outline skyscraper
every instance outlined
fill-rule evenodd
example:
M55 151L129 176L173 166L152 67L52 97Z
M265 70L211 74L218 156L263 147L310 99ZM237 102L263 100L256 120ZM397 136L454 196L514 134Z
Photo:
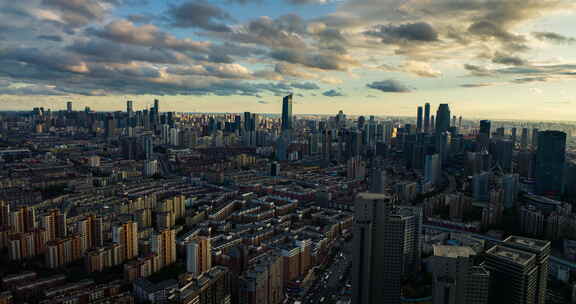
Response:
M291 94L287 96L286 95L283 99L282 118L282 131L285 131L292 130L293 126L292 103L293 105L293 95Z
M491 133L491 121L487 120L484 120L480 121L480 128L478 136L478 151L487 150L489 149Z
M429 103L425 103L424 112L424 132L427 133L430 131L430 105Z
M556 196L561 194L563 182L565 160L566 156L566 133L558 131L545 131L539 132L538 141L538 148L536 152L535 172L536 180L536 193L542 195L549 195Z
M471 247L433 245L433 252L434 254L429 264L433 275L434 286L433 293L433 304L486 304L488 300L489 290L489 273L483 266L474 266L474 257L476 253Z
M551 245L550 241L529 238L517 236L511 236L504 240L504 246L529 252L536 255L536 260L535 262L537 269L538 276L536 288L535 299L533 303L538 304L544 304L546 300L547 283L549 268L549 260L551 252Z
M423 124L423 109L420 105L417 110L417 131L418 133L422 132Z
M500 244L493 247L486 252L486 267L490 270L491 278L490 303L530 304L545 304L548 270L548 262L550 254L550 242L546 241L515 236L510 236Z
M439 155L437 154L434 154L430 155L426 155L425 162L425 182L430 183L435 186L439 181L441 176L441 160Z
M70 113L73 111L73 103L71 102L67 102L67 112Z
M436 132L439 133L448 131L450 127L451 114L450 109L448 104L440 104L438 110L437 109L436 122Z
M414 271L419 265L421 250L421 209L413 208L396 209L393 205L391 198L384 194L366 193L360 193L355 203L354 237L353 245L352 288L352 304L361 304L384 303L390 304L401 303L401 283L403 275Z
M526 150L528 146L528 140L529 132L528 128L524 128L522 129L521 140L521 144L520 142L521 148L522 150Z
M432 131L435 127L435 117L436 116L432 115L430 121L430 131Z

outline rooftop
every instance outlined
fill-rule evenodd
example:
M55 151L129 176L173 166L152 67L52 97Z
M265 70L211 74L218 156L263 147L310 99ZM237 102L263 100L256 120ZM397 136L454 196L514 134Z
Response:
M388 195L379 193L375 193L363 192L358 195L358 199L369 200L388 200L390 197Z
M539 252L542 251L546 250L550 248L550 242L548 241L517 236L511 236L504 240L504 243L524 247L531 250Z
M439 245L435 245L433 246L434 254L435 256L444 257L454 258L463 257L467 257L465 258L472 256L476 254L474 250L472 248L464 246L453 246Z
M496 245L488 250L486 253L489 255L495 256L502 259L505 259L512 263L517 264L521 266L525 266L535 259L536 259L536 255L531 253L507 247Z

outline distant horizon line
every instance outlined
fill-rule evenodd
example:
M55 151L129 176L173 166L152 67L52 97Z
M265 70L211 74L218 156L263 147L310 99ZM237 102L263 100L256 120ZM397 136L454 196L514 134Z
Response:
M576 124L576 120L548 120L526 119L502 119L473 117L469 118L462 116L464 121L488 120L498 122L528 122L551 123L571 123ZM343 113L347 116L352 117L358 117L363 116L368 119L370 116L390 118L416 119L416 116L400 115L387 115L349 114ZM194 112L172 111L159 112L162 113L166 113L170 112L180 114L242 114L246 112ZM293 116L335 116L338 114L331 114L308 113L304 114L293 114ZM91 110L91 112L102 113L118 113L116 112L126 113L126 110ZM19 113L32 112L33 109L29 110L0 110L0 113ZM245 111L253 114L282 116L282 112L274 113L255 112ZM52 111L56 112L67 112L67 109L60 109ZM84 112L84 110L73 110L73 112ZM133 112L144 111L142 110L137 110ZM38 109L43 107L34 107Z

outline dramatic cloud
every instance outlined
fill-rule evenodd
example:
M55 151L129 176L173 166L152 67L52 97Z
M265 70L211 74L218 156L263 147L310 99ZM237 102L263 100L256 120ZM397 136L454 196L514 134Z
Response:
M349 69L350 67L360 65L357 61L346 55L328 54L330 53L325 54L321 53L313 54L303 51L288 49L287 49L273 51L270 55L270 57L276 60L283 61L294 64L300 64L304 66L325 70L336 70L345 71Z
M106 11L105 4L106 6L106 1L92 0L43 0L43 4L54 9L59 13L59 17L65 22L74 26L82 26L90 23L93 21L102 19Z
M211 31L222 32L227 32L231 30L230 27L221 22L232 20L232 17L226 12L220 8L209 3L203 0L195 0L193 1L188 1L177 6L172 6L168 11L168 16L171 26L185 28L200 28Z
M341 91L333 89L326 91L322 93L323 96L330 97L340 97L345 96Z
M179 51L191 51L207 53L211 43L194 41L190 39L178 39L172 35L163 32L153 25L149 25L135 26L132 22L125 20L118 20L110 23L101 29L92 29L87 32L105 39L120 43L138 45L150 47L161 47L168 48Z
M413 90L412 89L397 81L392 79L388 79L390 80L378 81L365 85L369 88L381 91L382 92L386 92L403 93L410 92Z
M565 44L570 44L576 42L575 38L563 36L559 34L551 32L536 32L532 33L534 37L538 38L537 39L549 41L554 43Z
M505 65L508 65L521 66L526 64L526 61L519 57L511 55L507 55L499 53L497 53L492 60L493 64L494 63Z
M420 22L416 23L410 23L398 25L378 25L371 30L364 33L367 35L380 38L383 43L395 43L408 41L427 42L432 42L437 41L439 36L437 31L429 24L424 22Z

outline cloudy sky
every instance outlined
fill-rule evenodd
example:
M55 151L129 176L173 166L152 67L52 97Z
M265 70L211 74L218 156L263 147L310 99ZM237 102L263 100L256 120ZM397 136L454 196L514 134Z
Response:
M162 101L162 110L183 111L234 112L246 111L276 113L280 111L281 96L293 92L297 103L294 108L296 113L335 113L341 109L350 114L415 115L417 105L429 101L434 107L439 103L450 103L454 113L470 117L558 120L576 120L576 8L574 0L42 0L8 1L0 0L0 110L18 110L41 106L61 109L69 99L77 109L113 110L124 109L126 99L134 99L137 110L146 107L157 97Z

